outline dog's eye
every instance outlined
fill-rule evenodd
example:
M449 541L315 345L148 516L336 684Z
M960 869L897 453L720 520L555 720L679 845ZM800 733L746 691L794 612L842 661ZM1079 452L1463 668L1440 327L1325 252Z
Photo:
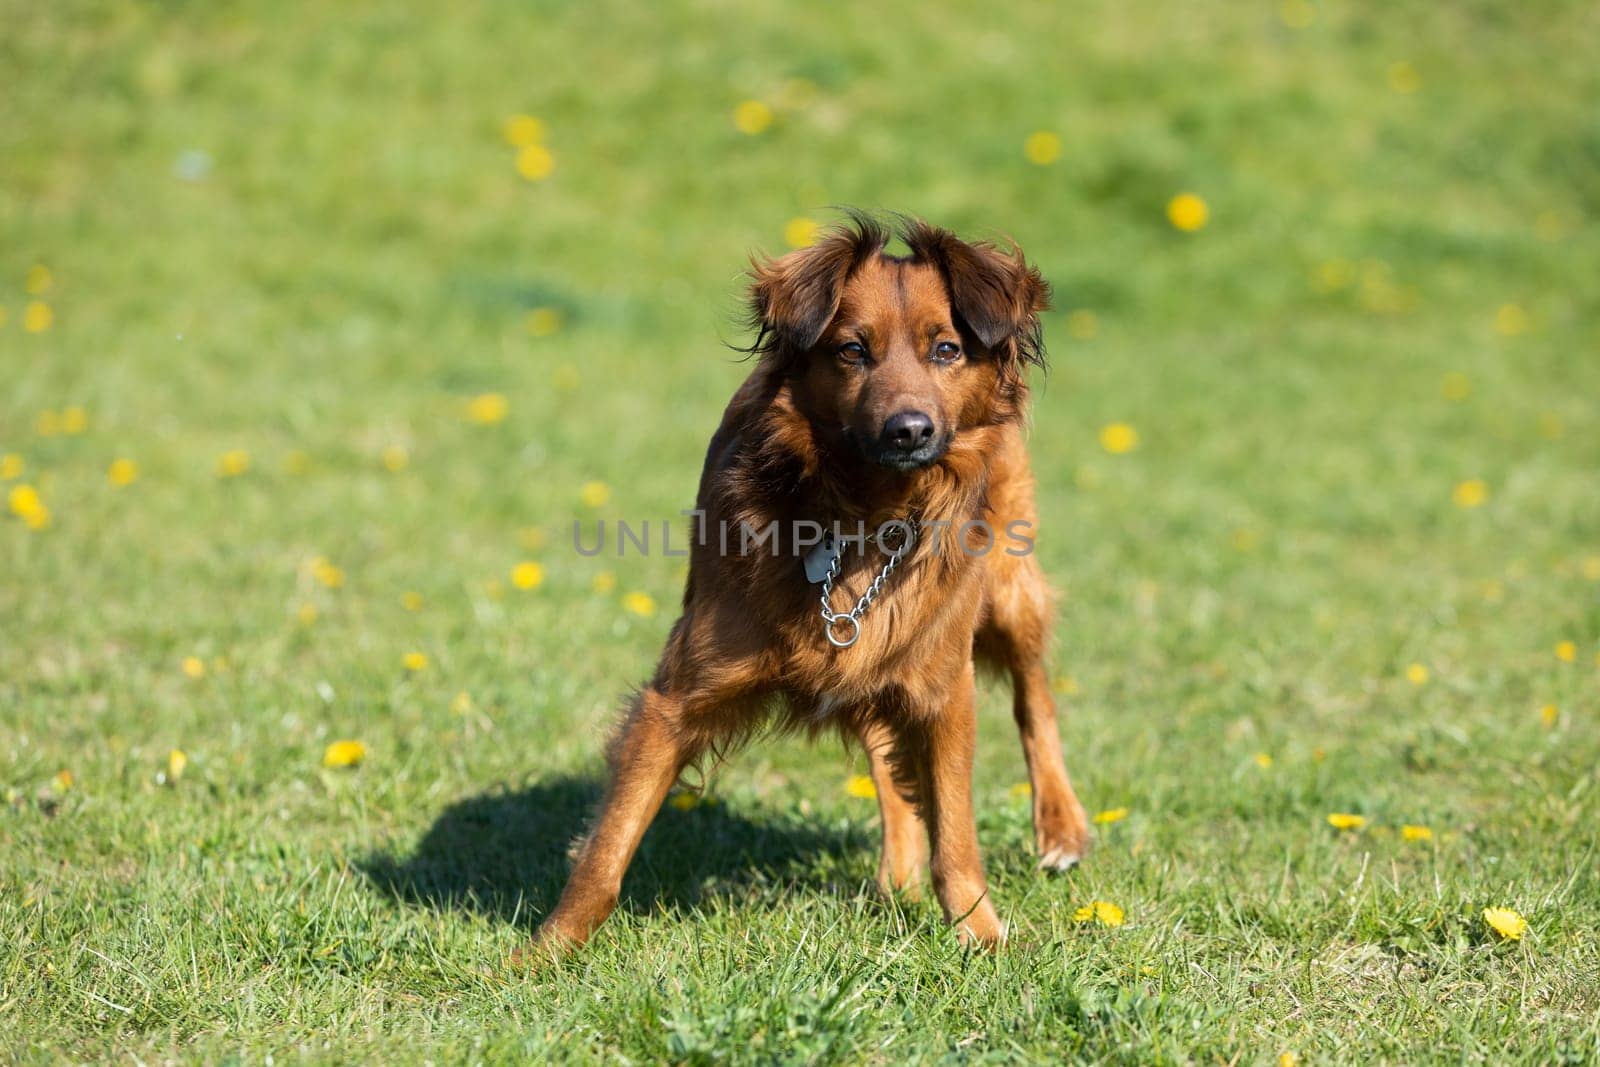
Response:
M953 362L961 356L961 350L958 344L948 341L938 342L935 348L934 359L943 362Z
M839 350L839 355L842 360L848 363L859 363L865 360L867 354L865 348L861 343L853 341L842 345Z

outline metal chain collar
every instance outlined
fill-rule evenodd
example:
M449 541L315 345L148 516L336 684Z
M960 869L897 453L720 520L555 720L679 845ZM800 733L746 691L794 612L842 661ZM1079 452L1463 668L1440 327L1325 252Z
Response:
M860 621L879 594L899 562L914 546L916 538L915 519L895 520L893 526L903 532L903 542L892 551L888 560L848 613L833 612L830 600L834 581L842 569L843 549L835 555L823 581L820 599L821 607L820 613L825 625L825 635L830 643L840 649L849 648L858 641L861 631ZM845 636L837 636L835 630L843 623L849 623Z

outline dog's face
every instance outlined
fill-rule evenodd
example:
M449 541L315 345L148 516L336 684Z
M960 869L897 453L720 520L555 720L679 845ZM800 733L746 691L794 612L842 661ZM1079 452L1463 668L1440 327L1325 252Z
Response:
M1040 362L1038 313L1048 305L1048 286L1018 253L963 242L946 232L916 222L903 235L912 253L908 258L883 254L886 233L859 219L854 227L835 231L816 245L757 267L753 298L768 353L783 361L792 384L795 403L821 438L881 467L908 473L936 463L963 430L1021 417L1023 362Z

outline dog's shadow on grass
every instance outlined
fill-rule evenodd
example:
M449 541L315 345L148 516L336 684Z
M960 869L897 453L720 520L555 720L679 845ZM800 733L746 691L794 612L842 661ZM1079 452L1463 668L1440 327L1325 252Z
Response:
M591 823L602 789L598 780L562 776L516 790L494 790L448 806L409 855L378 851L357 865L376 888L400 902L437 909L467 911L532 928L555 905L570 867L569 850ZM866 827L837 819L824 824L787 811L756 819L713 801L682 810L669 803L653 821L626 876L620 906L637 911L692 908L709 897L755 890L770 883L854 889L863 876L856 869L869 861L871 844Z

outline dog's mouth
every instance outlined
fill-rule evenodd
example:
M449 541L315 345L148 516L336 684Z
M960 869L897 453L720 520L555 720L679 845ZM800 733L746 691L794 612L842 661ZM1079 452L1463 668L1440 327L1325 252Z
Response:
M900 472L910 472L924 469L933 465L947 453L950 441L947 435L940 435L921 447L910 451L873 444L864 449L867 459L877 465Z

